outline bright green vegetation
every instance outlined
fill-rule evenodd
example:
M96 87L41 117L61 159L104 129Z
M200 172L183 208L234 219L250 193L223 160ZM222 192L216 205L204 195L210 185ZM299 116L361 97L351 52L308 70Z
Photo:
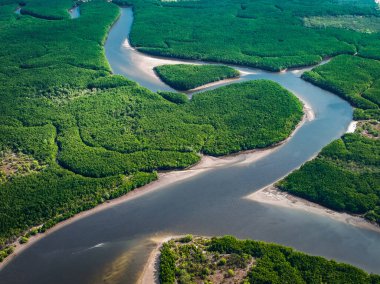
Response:
M15 173L17 164L21 165L19 174L10 174L11 178L1 176L0 193L0 260L10 251L6 245L23 235L26 239L36 229L41 232L81 211L89 209L107 200L118 197L157 178L156 170L181 169L196 163L200 159L199 152L220 155L258 147L264 147L281 141L289 135L302 117L302 108L298 99L277 84L269 81L248 82L229 86L195 96L190 102L181 94L167 93L155 94L120 76L113 76L104 55L103 45L108 30L119 14L119 8L114 4L96 0L81 4L81 17L71 21L68 17L52 20L46 18L63 14L72 6L72 2L44 2L44 9L39 10L42 1L31 0L26 2L25 8L43 13L44 18L26 15L16 15L14 11L18 4L15 0L0 4L0 56L2 60L0 67L0 150L15 155Z
M371 284L380 283L380 275L370 275L362 270L348 264L340 263L320 257L312 256L296 251L291 248L274 244L251 240L238 240L231 236L210 238L196 237L184 239L175 239L163 244L161 250L159 271L160 283L168 284L173 283L245 283L260 284L271 283L275 284L290 283L300 284L305 283L353 283Z
M364 214L367 219L380 223L380 140L376 139L367 138L359 134L346 134L340 139L333 142L323 149L317 158L307 163L277 184L280 189L338 211L344 211L356 214Z
M167 92L166 92L161 91L157 93L167 100L176 104L184 104L188 102L189 102L189 98L184 94L183 93Z
M316 64L325 57L340 54L354 54L357 50L361 56L379 58L380 50L380 38L378 33L369 34L361 33L351 30L331 28L323 29L306 27L303 21L304 17L315 17L353 15L369 17L378 17L380 13L374 0L346 1L339 1L327 0L320 1L308 0L301 1L287 0L282 1L274 0L214 0L162 2L137 0L130 0L134 7L135 19L131 35L132 44L141 51L155 55L159 55L220 62L244 65L278 71L285 68Z
M360 15L343 15L339 16L317 16L304 18L304 22L305 26L310 27L314 27L325 28L330 27L348 29L364 33L373 33L380 32L380 18L372 16L368 17L364 17Z
M279 188L301 197L335 210L364 215L369 220L380 224L380 142L377 138L379 134L380 106L380 64L379 60L347 55L341 55L334 58L328 63L303 74L303 79L309 81L342 97L355 107L354 119L368 121L358 121L357 134L346 134L340 139L333 142L322 150L316 159L307 163L278 184Z
M5 258L13 253L14 249L14 248L15 247L11 246L0 250L0 262L2 262Z
M184 91L188 90L213 82L229 78L239 77L239 72L231 67L219 65L198 65L180 64L175 65L164 65L156 67L154 69L158 76L167 84L175 89Z
M324 65L316 67L311 71L303 74L304 79L311 82L316 85L333 92L350 102L356 108L355 115L355 119L380 119L380 62L376 60L362 58L355 56L342 55L334 58L328 63Z
M190 104L188 104L190 110L209 122L215 130L213 134L209 136L202 150L204 153L212 155L223 155L244 150L256 148L263 148L274 144L287 138L303 116L302 105L300 101L290 93L277 84L266 80L256 80L237 84L233 84L210 91L194 95Z

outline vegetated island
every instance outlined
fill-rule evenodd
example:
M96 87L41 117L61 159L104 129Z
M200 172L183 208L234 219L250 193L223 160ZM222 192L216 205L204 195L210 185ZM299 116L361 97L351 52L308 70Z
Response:
M380 283L380 275L369 274L362 270L353 266L316 256L312 256L296 251L291 248L271 243L251 240L239 240L230 236L208 238L188 235L180 238L175 238L163 243L157 257L151 257L149 261L155 261L159 263L158 274L153 277L157 283L242 283L246 284L283 283L366 283L371 284ZM154 271L144 271L144 274L152 274Z
M231 78L236 78L239 76L239 72L231 67L220 65L204 65L182 64L177 64L173 65L164 65L156 67L154 69L156 73L160 78L164 82L175 89L181 91L187 91L195 88L209 83Z
M121 76L113 75L104 56L103 46L108 30L121 12L115 4L96 0L80 4L81 16L73 21L68 18L67 10L72 7L71 1L62 1L62 5L55 6L54 2L44 2L45 8L39 11L44 18L13 13L18 6L17 0L1 6L0 15L2 58L6 59L0 67L0 172L0 261L12 253L14 242L26 243L29 237L44 232L56 224L76 214L123 195L156 179L158 170L183 169L198 162L202 153L216 156L270 146L282 141L290 135L302 118L302 105L296 97L276 83L264 80L231 85L194 96L190 102L154 93ZM30 11L36 11L41 5L41 1L30 0L25 3ZM46 20L48 17L67 15L66 19Z

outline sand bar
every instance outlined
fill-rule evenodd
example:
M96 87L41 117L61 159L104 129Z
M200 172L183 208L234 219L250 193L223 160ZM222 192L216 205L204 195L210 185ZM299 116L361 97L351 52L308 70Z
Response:
M352 225L358 227L375 231L380 232L380 226L377 225L368 221L361 216L340 212L335 211L322 206L318 204L290 194L279 190L274 185L270 185L251 194L245 197L245 198L255 202L299 210L308 212L322 216L328 217L337 221Z

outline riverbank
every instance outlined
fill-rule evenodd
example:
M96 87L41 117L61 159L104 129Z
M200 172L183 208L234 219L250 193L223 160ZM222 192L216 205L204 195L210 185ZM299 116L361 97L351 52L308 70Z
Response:
M358 227L375 231L380 233L380 226L367 220L363 216L340 212L329 209L321 205L293 195L287 192L279 190L274 184L263 188L245 197L245 198L256 202L299 210L308 212L331 218L331 219L348 224ZM354 133L357 127L358 123L357 121L352 121L347 128L346 133Z
M358 122L356 121L352 121L349 125L347 129L346 133L354 133L357 127Z
M378 275L367 273L357 267L314 255L309 255L291 248L272 243L259 242L251 239L240 240L231 236L215 237L193 236L189 235L183 238L175 237L168 237L160 241L150 255L142 273L137 283L159 283L159 277L165 282L181 282L185 279L192 283L242 283L250 279L262 279L270 281L274 275L279 279L288 276L289 259L294 260L293 268L304 282L317 282L321 279L334 279L340 283L345 283L351 279L360 279L359 283L375 283ZM166 268L160 276L160 264ZM304 275L305 267L310 271L310 275ZM271 258L274 254L280 256L275 259ZM259 252L253 248L258 247L262 248ZM328 271L319 268L329 267ZM304 267L296 265L303 262ZM268 278L268 269L271 273ZM172 267L173 260L176 264ZM272 271L272 266L277 268ZM166 246L162 247L164 242ZM344 270L341 269L344 264Z
M296 132L300 129L305 122L313 120L315 117L313 110L306 102L303 102L304 106L304 116L292 133L288 138L270 147L263 149L256 149L244 151L233 154L220 157L217 157L202 155L201 160L196 164L184 170L178 170L158 173L158 179L146 185L129 192L121 197L107 201L89 210L81 212L70 218L59 223L47 231L30 237L28 242L25 244L20 244L18 239L10 245L14 247L14 252L3 260L0 264L0 271L14 258L28 248L38 241L52 233L83 218L97 213L101 211L120 204L140 197L150 192L195 176L203 173L209 170L215 169L219 167L235 165L245 165L253 163L258 160L261 159L277 150L282 145L292 138Z
M182 236L166 236L164 237L160 237L152 239L153 242L156 243L156 246L150 254L147 261L137 282L139 284L158 284L159 282L159 263L160 251L163 244L174 238L178 238Z
M335 211L327 208L315 203L299 197L297 197L286 192L281 191L272 184L249 195L245 197L245 199L260 203L289 208L296 210L303 211L327 217L337 221L352 225L358 227L375 231L380 233L380 227L377 225L368 221L364 218L360 216Z
M206 84L189 90L184 92L184 93L189 94L191 94L195 92L199 92L206 89L217 86L225 84L232 83L235 81L238 81L240 78L240 76L237 77L224 79L222 80L216 81L209 83ZM241 75L240 71L239 72Z
M41 233L30 237L28 243L24 244L19 244L18 240L10 245L15 247L14 252L0 263L0 270L2 270L11 260L38 241L52 233L81 219L97 213L101 211L142 196L150 192L161 188L184 180L218 167L235 164L244 164L251 163L264 157L274 151L275 147L265 150L257 150L247 151L243 153L222 157L203 156L199 163L185 170L179 171L174 171L159 173L159 178L151 183L136 189L120 197L101 204L91 209L77 214L71 218L59 223L44 233Z

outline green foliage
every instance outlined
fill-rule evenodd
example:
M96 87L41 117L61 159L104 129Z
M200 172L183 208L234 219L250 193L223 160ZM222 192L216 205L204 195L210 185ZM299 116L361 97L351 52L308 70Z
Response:
M42 162L51 162L55 158L55 154L57 149L55 143L55 128L51 125L47 125L42 126L24 127L18 127L0 126L0 149L5 150L3 149L9 148L16 152L22 152L30 155Z
M176 65L164 65L156 67L154 69L158 76L167 84L175 89L184 91L188 90L213 82L229 78L239 77L239 72L230 67L226 66L218 65L201 65L179 64Z
M370 275L360 269L350 265L333 261L320 257L308 255L283 246L251 240L239 240L231 236L226 236L222 237L215 237L210 240L198 237L194 238L192 246L188 244L181 244L174 239L164 244L164 249L165 255L161 255L161 262L164 256L164 263L167 268L168 251L170 254L170 275L172 284L176 278L181 283L182 276L187 275L187 283L196 282L195 273L190 270L190 266L200 265L203 267L211 267L210 274L218 273L217 269L224 269L219 266L218 268L214 267L215 260L218 259L218 254L223 254L228 259L224 277L228 278L236 276L235 272L245 266L249 263L249 259L253 259L253 263L246 272L244 283L262 284L269 283L280 284L287 283L291 284L296 283L361 283L366 284L378 283L379 275ZM198 260L191 257L195 254L195 247L206 257ZM166 270L162 270L160 265L160 278L165 277ZM175 279L172 273L176 268L178 272ZM240 283L243 279L235 280L234 283ZM240 274L244 275L244 271L240 270ZM208 281L207 278L203 281ZM246 260L242 262L239 260Z
M124 86L134 86L137 84L132 81L131 81L120 75L112 75L114 76L99 77L92 81L88 84L88 88L92 89L93 88L106 89L110 88L114 88Z
M6 247L0 250L0 262L2 262L5 258L13 253L14 249L14 247L12 246L8 246L10 247Z
M333 1L329 0L317 1L311 0L299 1L287 0L283 1L273 0L244 1L240 0L211 1L153 1L131 0L134 8L135 19L131 34L131 40L133 45L143 52L155 55L193 59L244 65L276 71L291 67L295 67L316 64L324 57L340 54L354 54L358 48L361 55L368 57L379 57L379 34L365 34L349 30L329 28L325 29L304 27L303 18L314 16L327 16L350 15L373 16L379 15L376 4L373 0L355 1Z
M346 134L340 139L333 142L322 150L317 159L307 163L278 184L279 188L301 197L318 203L329 208L340 211L346 211L350 213L363 214L369 220L380 224L380 181L379 161L380 157L380 141L355 134ZM355 107L354 118L367 120L371 119L380 120L380 61L355 56L341 55L333 59L328 63L303 74L303 78L319 86L335 93L347 100ZM362 132L367 135L378 137L377 131L367 127Z
M311 71L304 73L303 78L323 88L331 91L349 101L355 107L359 109L355 111L355 119L370 119L368 118L378 119L380 111L380 62L376 60L362 58L355 56L342 55L334 58L328 63L315 68Z
M192 241L193 237L192 235L187 235L183 237L179 240L181 243L188 243Z
M49 5L46 5L46 1L40 0L23 0L17 2L20 3L21 9L20 13L23 15L28 15L39 18L49 20L62 20L69 17L68 11L75 3L71 0L49 0Z
M118 197L137 187L139 187L156 179L156 173L136 173L132 176L128 177L122 176L117 176L98 179L86 178L58 168L54 165L35 175L30 175L13 179L11 183L0 184L0 247L2 247L8 240L30 228L45 223L43 231L58 222L66 219L81 211L89 209L107 200Z
M227 276L229 277L233 277L235 274L235 272L231 269L230 268L227 272Z
M380 204L380 173L379 169L380 153L380 141L364 137L358 134L346 134L340 139L333 142L322 150L316 159L307 163L298 170L292 173L278 184L279 188L301 197L335 210L361 214L367 213L368 220L378 221L377 214Z
M226 264L227 260L225 258L221 258L218 263L218 266L222 266Z
M174 279L176 283L215 283L216 281L221 282L221 279L225 278L229 278L230 282L236 283L240 283L241 275L249 271L253 263L253 258L247 254L237 255L239 254L225 255L221 256L220 254L208 250L210 240L200 237L192 237L190 241L183 242L183 238L172 240L164 244L166 249L170 251L171 259L174 259L174 264L170 271L175 271ZM164 277L164 270L160 276ZM225 263L222 265L218 264L220 263Z
M256 148L263 148L274 144L287 138L294 129L302 117L302 105L299 100L286 90L277 84L266 80L258 80L237 84L233 84L210 91L194 95L189 107L192 112L197 114L214 127L215 131L208 139L203 148L203 153L214 155L223 155L244 150Z
M164 284L168 284L175 283L175 256L173 252L171 250L170 246L164 243L161 249L160 260L160 274L159 272L160 283Z
M167 92L166 92L161 91L157 93L165 99L173 103L178 104L184 104L188 102L190 102L189 101L188 97L184 94L183 93Z
M73 4L64 0L45 1L31 0L24 3L22 15L15 15L16 1L9 1L0 7L0 35L2 63L0 67L0 150L8 150L36 161L44 167L27 175L17 175L8 180L5 171L0 172L0 248L32 228L42 225L38 230L43 232L57 223L107 200L117 197L156 178L155 170L182 169L199 161L199 151L217 155L273 144L286 138L301 117L300 104L292 95L274 83L266 82L246 83L196 96L191 102L183 94L153 93L118 75L112 75L104 54L103 46L107 32L120 13L114 4L96 0L81 4L81 16L74 20L69 19L67 11ZM270 117L259 111L261 107L274 112ZM212 108L217 105L224 106L217 109ZM234 99L234 92L240 93Z
M137 171L149 171L160 170L181 169L195 163L199 160L199 156L192 152L184 152L152 150L134 152L129 154L112 151L99 147L91 147L84 144L80 137L78 130L74 128L63 132L58 138L58 143L60 150L58 157L58 161L61 166L83 176L94 177L104 177L119 174L131 174Z
M19 241L20 244L24 244L28 242L29 240L27 237L23 236L22 236Z
M161 170L186 167L199 161L198 152L220 155L274 144L286 138L295 127L302 115L302 106L295 97L275 83L261 81L236 84L198 95L189 102L183 95L165 93L155 94L120 76L112 75L103 50L107 32L120 13L114 4L96 0L81 4L81 17L70 21L67 11L74 3L64 0L45 1L37 0L24 1L20 16L13 13L19 2L10 0L0 5L0 56L2 60L0 67L0 148L29 155L46 166L42 171L26 176L19 176L0 185L0 248L31 228L44 224L38 231L42 232L57 223L107 200L118 197L157 178L155 170ZM243 3L230 0L224 2L204 1L170 3L135 0L130 3L119 0L119 4L133 4L136 16L131 37L133 42L140 50L154 54L227 62L278 70L288 67L315 63L325 56L343 53L354 53L357 46L362 57L378 58L378 35L364 35L350 31L324 30L305 28L300 19L309 15L348 14L378 15L373 6L324 1L316 4L312 1L252 1ZM365 101L374 108L357 115L367 115L378 110L377 84L371 90L366 91L360 103ZM373 207L363 195L361 203L352 205L359 210L370 208L367 218L378 218L378 207ZM251 245L246 253L264 254L261 246ZM194 250L196 259L204 261L198 250ZM358 165L363 161L355 158ZM200 268L192 265L193 270Z

